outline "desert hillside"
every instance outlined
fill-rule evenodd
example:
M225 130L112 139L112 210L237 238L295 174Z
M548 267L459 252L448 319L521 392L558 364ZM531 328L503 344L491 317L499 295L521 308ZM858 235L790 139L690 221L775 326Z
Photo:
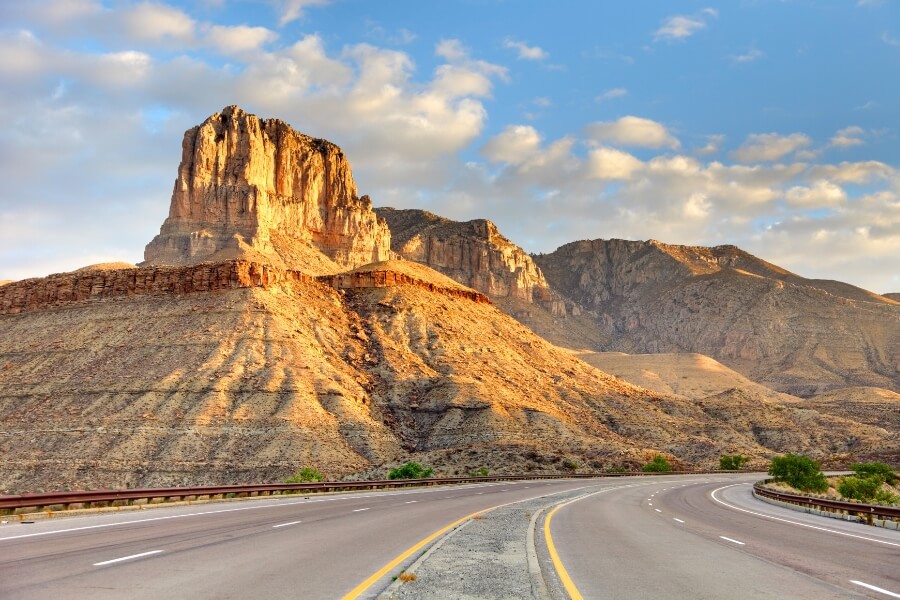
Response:
M695 402L682 396L655 393L607 375L540 338L489 303L459 295L460 289L439 287L444 277L436 273L423 283L339 289L304 276L245 263L166 269L168 281L183 273L189 282L182 289L103 286L100 281L160 281L159 276L140 275L157 267L67 275L98 293L88 298L58 299L44 307L33 301L26 309L0 315L0 457L1 488L8 491L50 486L126 486L273 480L309 464L334 477L380 468L417 457L450 474L485 465L493 471L560 469L565 458L594 469L638 466L652 453L663 452L685 465L710 466L722 452L741 452L760 460L778 451L801 450L820 456L843 451L849 431L859 447L876 451L891 439L885 429L755 399ZM17 298L41 279L4 288ZM53 280L54 288L64 287L60 275ZM202 282L203 272L217 279Z
M712 248L673 246L653 241L594 240L570 243L551 254L534 257L552 288L576 302L590 315L603 349L632 353L694 352L708 355L757 382L777 390L803 396L848 386L875 386L900 391L900 307L893 300L841 283L801 278L731 246Z

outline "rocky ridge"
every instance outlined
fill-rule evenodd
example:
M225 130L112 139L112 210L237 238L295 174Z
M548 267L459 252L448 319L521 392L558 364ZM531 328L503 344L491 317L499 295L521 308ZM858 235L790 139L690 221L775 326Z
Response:
M145 247L145 265L178 265L242 258L316 274L330 273L390 258L390 234L386 224L375 216L368 196L358 197L349 163L339 146L301 134L279 119L261 119L231 105L185 133L181 158L168 215L158 235Z
M551 292L541 272L529 255L502 235L492 221L481 219L465 222L456 222L423 210L413 209L375 208L376 214L387 222L391 232L391 246L394 252L406 259L424 264L467 286L499 299L515 299L529 304L538 303L554 314L565 314L565 303Z
M656 241L592 240L566 244L553 253L534 257L551 286L580 305L590 318L599 349L635 353L695 352L711 356L755 381L779 391L805 396L841 387L860 385L900 390L900 307L893 300L838 282L805 279L759 259L730 245L712 248L667 245Z

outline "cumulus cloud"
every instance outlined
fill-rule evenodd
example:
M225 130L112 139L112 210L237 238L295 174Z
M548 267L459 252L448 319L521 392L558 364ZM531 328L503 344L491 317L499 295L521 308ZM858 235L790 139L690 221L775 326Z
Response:
M508 37L504 42L504 47L511 49L516 50L519 59L530 60L544 60L549 56L547 52L538 46L530 46L523 42Z
M612 148L600 147L590 150L588 157L588 177L604 180L628 180L643 167L643 163L631 154Z
M283 26L302 17L307 7L325 6L330 3L330 0L274 0L274 4L280 13L279 25Z
M229 26L212 25L205 32L204 43L224 54L238 53L256 50L268 43L275 41L278 37L276 33L264 27L254 27L243 25Z
M864 130L860 127L856 126L849 126L838 131L831 139L829 143L831 146L843 148L856 146L864 144L864 140L860 138L864 134Z
M720 134L706 136L706 144L696 150L697 155L706 156L717 153L721 145L725 141L725 136Z
M674 149L680 147L680 143L662 124L649 119L633 116L624 116L615 121L597 122L587 125L587 132L593 139L628 146L651 148L659 148L666 147Z
M776 133L767 133L765 134L750 134L747 139L732 155L736 160L746 163L775 161L810 145L812 141L807 135L796 133L784 136Z
M541 138L534 127L521 125L510 125L503 132L491 138L482 149L482 154L489 160L493 162L505 162L512 165L518 165L523 163L529 158L535 155L540 148Z
M785 196L789 205L803 207L812 207L817 208L835 206L844 202L847 198L846 192L839 186L827 180L817 180L811 187L799 186L795 186L788 189Z
M168 5L148 2L143 2L127 9L122 14L121 21L129 38L137 40L152 41L172 40L177 41L189 41L194 37L195 21L182 10Z

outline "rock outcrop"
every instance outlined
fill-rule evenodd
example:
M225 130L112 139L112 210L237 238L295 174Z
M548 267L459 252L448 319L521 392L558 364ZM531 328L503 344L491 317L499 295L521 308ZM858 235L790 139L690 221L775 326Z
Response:
M711 248L667 245L656 241L593 240L570 243L549 254L534 257L552 287L581 305L592 319L598 349L634 353L695 352L711 356L753 380L780 391L805 396L848 385L871 386L900 390L900 306L890 299L840 282L806 279L757 258L731 245Z
M278 119L261 119L231 105L185 133L180 164L168 215L159 234L145 247L145 265L180 265L243 258L313 273L332 273L390 257L390 234L386 224L375 216L368 196L359 197L348 161L339 147L327 141L300 134Z
M541 272L529 255L502 235L492 221L481 219L464 222L453 221L423 210L411 209L400 210L387 207L375 209L376 214L386 220L391 231L392 249L403 258L424 264L467 286L499 299L507 298L541 305L556 315L565 315L565 302L551 292Z
M416 272L410 274L401 262L372 263L360 269L335 275L312 276L295 270L287 270L270 265L241 260L233 260L220 263L204 263L179 267L150 267L101 270L87 269L10 283L0 289L0 315L34 311L76 303L134 296L169 294L179 295L256 287L266 287L287 282L309 282L317 281L335 289L350 290L407 285L421 287L437 294L484 303L491 303L485 295L460 285L451 280L442 281L438 273Z

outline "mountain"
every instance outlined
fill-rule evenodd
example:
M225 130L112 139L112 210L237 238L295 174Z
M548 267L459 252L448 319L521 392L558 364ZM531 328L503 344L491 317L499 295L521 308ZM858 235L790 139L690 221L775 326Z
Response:
M576 302L591 319L595 336L601 340L599 349L635 353L694 352L708 355L755 381L776 390L803 396L847 386L871 386L900 391L900 305L891 299L839 282L805 279L729 245L711 248L667 245L656 241L592 240L564 245L552 253L533 257L553 290Z
M145 265L183 264L243 258L314 272L329 273L390 258L390 234L386 224L376 218L367 195L359 198L348 161L339 147L327 141L300 134L278 119L261 119L232 105L184 133L182 156L168 214L160 232L145 248Z
M593 343L613 338L585 294L593 286L592 267L581 265L587 288L572 288L565 301L553 291L554 280L485 220L456 225L431 215L384 211L381 219L357 192L346 160L335 145L301 135L279 121L259 119L232 106L187 132L169 216L139 266L110 263L0 286L0 493L38 488L207 484L276 480L309 465L332 477L384 476L389 468L411 458L435 466L438 473L463 474L483 466L494 472L565 471L573 462L588 469L636 468L660 452L679 466L714 466L722 453L743 453L760 466L776 452L805 452L837 465L849 461L852 453L891 457L897 450L896 434L872 420L818 412L763 392L710 363L704 370L719 372L718 387L675 386L660 364L658 380L669 379L667 386L649 390L606 373L545 340L497 307L519 306L534 321L565 339L583 329L582 338ZM397 250L439 264L452 278L412 260L395 260L388 223L406 220L414 225L397 227ZM679 282L682 274L641 278ZM577 298L592 312L578 312Z

